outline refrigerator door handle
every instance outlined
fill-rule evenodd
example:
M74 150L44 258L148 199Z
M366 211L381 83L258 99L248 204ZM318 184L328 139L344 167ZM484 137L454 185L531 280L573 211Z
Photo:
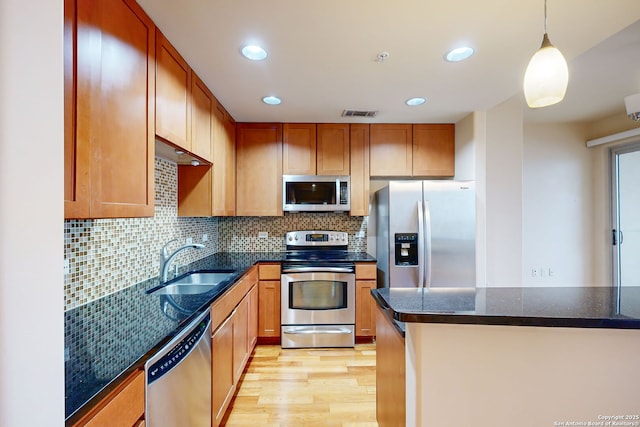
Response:
M425 268L424 245L424 211L422 201L417 201L418 225L418 287L423 288L425 285Z
M430 212L430 206L428 201L424 201L424 243L426 255L424 264L425 276L425 287L429 289L431 285L432 255L431 245L432 243L431 223Z

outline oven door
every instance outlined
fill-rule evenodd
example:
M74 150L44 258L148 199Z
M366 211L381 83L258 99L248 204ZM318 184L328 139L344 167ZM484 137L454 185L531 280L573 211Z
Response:
M281 274L281 325L322 325L355 324L355 275L351 273L343 273L312 271L314 272L291 273Z
M281 347L286 348L350 347L355 345L355 273L316 271L307 271L305 272L284 272L281 277L281 324ZM313 266L298 270L314 270Z

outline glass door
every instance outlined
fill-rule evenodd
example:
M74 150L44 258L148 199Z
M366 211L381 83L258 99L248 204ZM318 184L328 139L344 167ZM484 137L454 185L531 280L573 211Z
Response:
M611 149L612 167L612 237L613 259L613 285L619 287L619 309L624 313L624 287L633 286L640 286L640 141L623 147Z

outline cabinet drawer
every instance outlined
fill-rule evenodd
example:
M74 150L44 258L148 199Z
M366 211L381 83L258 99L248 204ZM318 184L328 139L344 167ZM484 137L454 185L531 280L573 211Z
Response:
M143 371L136 371L126 379L92 411L85 417L73 426L78 427L82 426L91 427L134 426L143 415L145 403L144 392L145 384Z
M280 263L269 263L271 264L264 263L260 263L258 267L259 269L259 280L280 280L281 272L281 267Z
M376 280L376 263L356 263L356 280L365 279L371 279Z

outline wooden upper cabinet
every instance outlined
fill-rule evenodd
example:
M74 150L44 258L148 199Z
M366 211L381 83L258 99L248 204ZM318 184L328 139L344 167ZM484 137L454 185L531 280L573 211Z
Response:
M236 195L236 215L241 216L282 216L282 125L278 123L241 123L236 125L236 174L237 178Z
M370 124L370 176L412 176L412 124Z
M154 212L154 122L155 112L153 98L155 83L155 25L134 0L118 0L99 2L88 0L77 0L76 59L76 91L75 144L65 145L66 197L79 202L78 195L83 194L85 185L88 189L88 215L65 212L68 218L79 217L103 218L108 217L135 217L152 216Z
M301 123L289 124L287 123L283 125L283 174L288 175L316 175L316 124L305 124Z
M213 137L214 133L213 124L213 117L215 105L215 100L213 95L207 87L195 73L191 72L191 145L191 152L209 161L212 159Z
M65 0L64 5L64 136L64 180L65 218L84 218L89 217L89 204L90 200L89 183L90 147L88 138L80 139L76 138L76 104L77 54L76 46L77 40L76 0ZM89 83L88 78L90 74L88 69L84 69L81 75L84 79L81 83L86 94Z
M317 124L317 175L350 175L350 128L349 124Z
M236 172L235 121L222 106L217 101L213 116L214 120L213 163L213 216L234 216L236 211L236 203L235 199L236 193L235 185Z
M191 110L190 101L191 79L191 69L187 63L158 29L156 35L156 86L155 91L156 107L155 132L157 136L186 150L191 152Z
M350 216L365 216L369 215L369 178L370 174L369 169L369 124L350 124L350 175L351 203Z
M454 175L455 157L455 124L413 124L413 176L449 177Z
M194 167L190 165L178 165L178 216L198 217L223 216L235 216L235 122L222 106L213 98L215 105L211 116L213 137L212 150L212 157L213 165L203 165Z

